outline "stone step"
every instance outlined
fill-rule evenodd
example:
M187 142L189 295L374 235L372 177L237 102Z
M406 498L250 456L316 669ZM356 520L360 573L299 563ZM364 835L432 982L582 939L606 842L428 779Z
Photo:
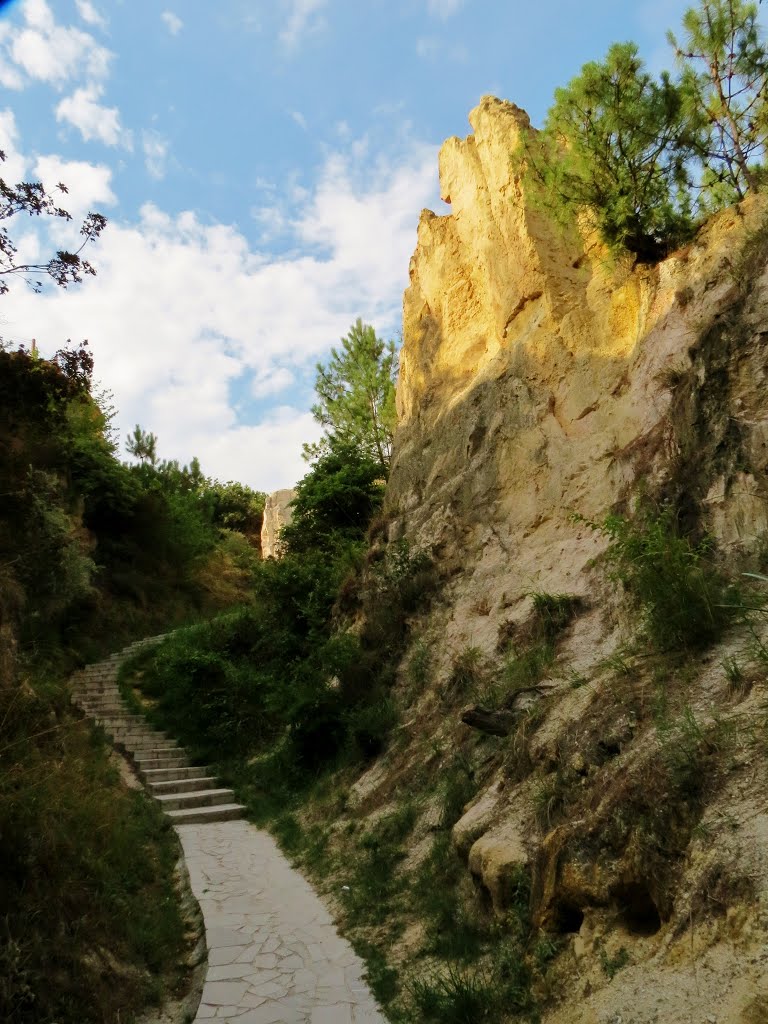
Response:
M110 727L108 724L101 727L112 736L130 739L142 739L165 740L174 745L177 742L168 738L165 732L154 730L150 727L141 728L135 727L130 729Z
M173 794L156 794L155 798L160 803L164 810L174 810L207 806L231 804L234 800L234 795L231 789L219 788L210 789Z
M105 729L112 742L137 748L144 747L151 747L154 749L166 748L178 752L179 743L175 740L171 740L164 736L159 736L150 734L134 735L124 735L111 733Z
M182 755L176 756L149 757L137 756L134 759L142 772L147 769L164 768L178 768L189 767L189 760L187 756Z
M166 811L167 816L176 825L212 823L239 819L244 817L245 808L241 805L235 804L225 804L220 806L191 808Z
M177 745L171 746L164 742L151 744L143 748L140 743L137 747L137 757L151 757L155 758L162 757L176 757L186 755L186 751Z
M143 727L148 728L153 728L145 719L141 721L132 722L127 722L123 719L114 719L110 717L98 717L94 719L97 724L106 729L114 729L126 731L133 729L139 729Z
M164 736L164 731L157 729L147 721L131 723L107 721L106 720L100 723L105 730L126 735L135 735L139 734L143 735Z
M112 714L108 713L102 714L96 711L95 716L100 722L108 722L112 725L146 725L150 724L143 715L137 715L130 711L126 711L124 707Z
M164 744L161 746L156 743L132 743L127 741L117 740L112 740L116 745L124 748L132 754L136 758L162 757L165 756L180 756L186 752L177 746L171 747Z
M148 781L147 784L153 795L159 796L179 793L198 792L214 788L215 782L214 778L196 776L188 778L162 781Z
M146 725L148 722L145 716L128 712L111 715L107 715L100 717L100 721L108 722L113 725L120 726Z
M201 777L208 777L209 769L206 767L188 766L186 767L162 768L142 770L141 774L145 781L149 784L156 782L185 780L187 779Z

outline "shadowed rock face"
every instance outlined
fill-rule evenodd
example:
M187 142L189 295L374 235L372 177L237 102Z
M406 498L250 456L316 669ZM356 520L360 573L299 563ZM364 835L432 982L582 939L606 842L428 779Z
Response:
M267 496L264 509L261 537L262 558L280 557L281 551L279 540L280 531L291 522L292 512L290 505L296 496L295 489L281 489Z

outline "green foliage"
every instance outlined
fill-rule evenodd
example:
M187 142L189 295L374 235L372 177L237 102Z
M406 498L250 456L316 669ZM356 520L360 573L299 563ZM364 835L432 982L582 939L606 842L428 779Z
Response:
M483 663L482 652L479 648L473 645L468 645L457 653L454 657L451 678L449 685L450 689L464 694L474 692L481 680Z
M765 181L765 151L768 134L768 51L757 19L758 5L747 0L702 0L684 14L682 40L668 33L681 72L676 82L664 71L658 81L646 71L634 43L613 44L603 61L588 63L567 87L557 90L542 133L527 136L516 155L543 206L564 224L573 226L584 213L615 253L626 249L641 260L654 261L693 235L698 218L733 203L760 189Z
M46 360L26 351L0 350L0 476L4 482L0 512L0 863L0 1019L29 1024L129 1020L181 981L184 937L172 875L179 848L157 805L121 785L104 748L86 725L73 719L64 687L35 681L59 677L75 663L210 608L242 598L249 567L244 536L220 529L226 515L241 508L254 524L259 497L253 493L228 494L204 478L196 462L188 468L166 462L128 467L117 460L107 404L91 392L92 359L83 345ZM196 682L211 667L196 660L191 665Z
M341 349L332 349L328 365L318 364L315 388L319 401L312 409L314 417L325 429L324 439L318 445L305 445L305 457L314 459L326 452L332 440L378 464L380 475L387 476L391 454L393 434L396 420L394 387L397 375L397 359L394 343L377 338L374 329L358 319L347 336L341 339Z
M175 834L156 805L142 793L126 790L110 763L107 748L88 726L72 718L64 686L27 678L15 689L0 686L0 859L3 865L0 887L0 1019L18 1024L48 1024L52 1021L96 1024L122 1016L124 1020L156 1000L164 988L175 988L183 974L184 930L172 876L179 849Z
M678 534L676 517L671 507L657 511L644 505L632 520L616 515L610 516L597 528L612 540L607 555L615 579L620 581L642 612L645 631L649 639L658 650L704 648L719 637L735 613L734 591L714 564L712 543L706 538L698 542Z
M536 1019L535 1003L531 991L531 972L516 941L501 939L492 951L484 967L462 968L453 964L424 978L413 979L408 987L412 1001L424 1021L433 1021L440 1024L475 1024L479 1021L500 1022L507 1019L510 1013L525 1015L529 1020Z
M645 70L634 43L613 44L603 62L589 62L567 87L557 90L542 133L527 143L525 155L530 178L542 187L544 202L566 219L584 210L593 218L605 242L614 249L627 249L642 259L655 260L693 232L686 164L691 158L698 137L687 116L683 92L665 73L658 82Z
M388 965L381 951L369 943L363 943L357 942L355 946L356 951L367 964L366 978L375 997L380 1004L386 1005L393 1000L397 993L397 971Z
M701 0L697 7L687 9L683 21L684 35L680 42L669 32L669 38L683 71L682 84L688 98L690 120L696 119L704 132L698 151L705 170L703 181L706 207L713 209L732 203L757 190L764 179L763 166L768 125L766 102L768 95L768 55L757 20L757 4L743 0Z
M142 463L147 463L152 466L155 466L157 462L157 436L153 433L144 430L137 424L134 429L133 433L127 438L126 447L127 452Z
M292 522L282 530L281 539L289 553L298 553L321 548L338 547L363 540L369 521L381 507L384 492L380 464L365 453L347 443L333 439L318 458L311 470L297 485L295 498L292 504Z
M498 1019L498 1004L497 985L488 974L474 971L465 971L450 965L445 971L435 973L424 979L416 978L410 984L410 994L424 1021L433 1021L442 1024L475 1024L476 1021Z
M417 640L412 646L407 668L408 678L415 692L419 692L425 688L429 680L432 658L429 646L422 640Z
M435 585L435 574L430 557L423 551L412 552L407 541L403 540L389 546L384 557L370 566L363 596L363 610L365 614L365 623L362 638L364 645L371 650L388 651L393 655L402 651L407 633L408 616L424 605Z
M404 887L405 879L396 871L405 857L404 841L413 828L417 814L413 804L405 803L397 809L381 818L358 839L354 871L350 873L349 890L345 897L346 914L349 920L359 924L374 922L382 918L382 908L387 906Z
M601 966L608 979L612 980L619 971L631 963L631 957L626 947L621 946L613 957L609 957L602 949L600 953L600 960Z
M484 694L485 701L490 706L502 705L518 692L537 687L556 660L558 638L582 608L582 600L578 595L535 592L531 595L533 602L533 609L527 621L514 631L510 640L505 639L501 646L509 648L504 659L500 675L493 686L487 687Z
M10 575L24 593L24 612L15 622L23 644L41 658L62 650L68 657L91 656L128 639L243 599L250 568L248 557L232 537L232 527L239 527L257 543L264 497L243 486L206 480L196 460L188 467L165 461L129 466L118 461L109 423L112 412L102 409L91 393L93 361L85 346L61 351L50 361L23 350L0 352L0 469L4 482L4 499L0 515L0 561L12 567Z
M360 559L369 516L376 510L380 491L370 459L334 444L299 485L294 522L285 532L285 557L263 561L253 575L252 606L174 635L157 650L140 681L145 692L156 699L158 718L204 759L218 761L226 749L254 807L272 806L276 795L302 791L316 773L345 759L360 762L378 754L399 717L390 693L397 656L406 637L406 618L417 606L427 585L428 560L400 544L371 569L366 625L359 636L334 630L333 610L339 586Z
M266 494L256 491L238 482L232 481L224 483L207 480L204 490L211 503L213 522L224 529L241 533L247 538L255 540L260 538Z
M534 592L532 596L533 602L533 620L529 631L535 638L551 642L555 640L573 619L582 605L582 599L576 595L568 594L550 594L543 592Z
M567 803L571 787L562 769L558 766L556 770L545 776L534 792L533 801L537 819L542 828L550 829L558 818L562 815L563 810Z
M442 781L442 803L441 828L450 829L463 815L465 806L475 795L477 791L477 786L471 766L463 756L458 755L448 767Z

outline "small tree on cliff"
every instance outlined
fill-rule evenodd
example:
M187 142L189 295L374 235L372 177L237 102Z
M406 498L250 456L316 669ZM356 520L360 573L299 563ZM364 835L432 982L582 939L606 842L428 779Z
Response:
M587 63L567 87L558 89L543 131L527 143L524 155L530 177L541 186L547 205L566 217L583 210L592 216L605 242L614 249L626 249L643 259L654 260L693 231L687 165L695 151L698 135L688 115L683 91L671 82L666 72L657 82L645 69L634 43L613 44L603 62Z
M75 251L59 250L45 262L32 264L18 261L18 250L5 226L0 228L0 295L7 293L9 289L8 278L12 275L21 275L37 293L42 289L42 282L31 275L46 275L58 286L65 288L71 283L80 283L85 275L95 275L95 268L80 255L87 244L97 239L106 225L106 218L98 213L89 213L80 227L81 244ZM11 186L0 177L0 221L6 220L18 213L25 213L31 216L49 216L71 222L71 216L46 189L42 182L22 182ZM64 184L58 183L57 190L64 195L68 190ZM6 160L6 154L0 150L0 161Z
M716 208L742 199L747 193L756 191L764 178L763 164L768 133L768 56L757 21L757 5L743 0L702 0L697 9L689 8L683 18L684 37L679 41L670 31L668 38L683 69L682 82L690 103L690 115L702 124L705 133L699 155L705 167L703 183L710 208Z
M329 452L331 438L342 446L358 450L360 454L378 463L384 476L388 474L396 416L395 409L395 382L397 371L397 357L393 341L386 342L376 336L374 329L359 318L341 342L340 349L333 348L327 365L318 362L315 388L319 401L312 408L313 416L326 430L320 443L304 446L305 459L314 459Z

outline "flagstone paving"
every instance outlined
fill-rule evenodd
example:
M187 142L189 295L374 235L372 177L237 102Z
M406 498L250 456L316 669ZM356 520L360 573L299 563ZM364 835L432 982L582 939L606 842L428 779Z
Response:
M207 974L196 1022L236 1021L240 1024L387 1024L363 978L364 966L347 941L340 937L329 913L307 881L289 865L271 837L243 820L211 824L177 826L195 895L203 912L209 953Z

